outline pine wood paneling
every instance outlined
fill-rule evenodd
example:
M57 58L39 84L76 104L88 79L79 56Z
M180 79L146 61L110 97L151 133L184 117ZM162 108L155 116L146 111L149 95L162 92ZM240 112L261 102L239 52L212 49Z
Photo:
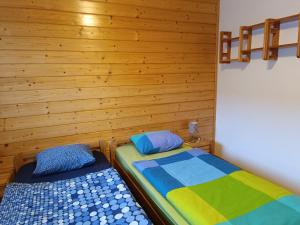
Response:
M182 63L175 64L164 63L150 64L152 63L143 64L139 63L135 64L120 64L122 63L114 64L105 64L101 63L89 64L68 64L70 63L62 64L17 64L0 64L0 71L1 77L37 77L52 76L56 77L61 76L88 75L86 76L97 75L129 75L127 74L136 75L138 74L143 75L155 74L194 73L206 73L215 72L215 66L213 63L213 56L211 59L212 64L200 64L200 62L193 64L192 63L186 64ZM207 55L208 59L211 55Z
M216 4L219 0L206 0L188 1L188 2L184 0L163 0L165 1L157 0L146 1L144 0L125 0L127 1L119 0L92 0L90 1L101 2L106 2L113 3L126 4L138 6L144 6L169 10L182 11L192 12L213 13L217 13L217 9Z
M28 140L37 139L41 139L50 137L54 137L65 136L84 133L89 133L93 132L109 130L114 129L119 129L134 126L139 126L143 125L160 123L177 121L178 120L190 120L196 118L202 118L211 116L213 114L213 110L209 109L203 110L198 110L182 112L168 113L154 114L138 116L131 117L130 119L126 118L119 118L102 120L82 123L59 125L48 127L42 127L0 132L1 139L0 144L24 141Z
M215 45L203 43L203 44L175 43L148 42L144 41L143 42L129 41L105 40L89 40L71 39L45 38L33 37L35 38L27 37L2 37L0 41L0 49L7 50L12 50L16 49L21 50L34 50L57 51L76 51L80 52L84 51L91 52L99 51L104 52L143 52L147 53L158 52L192 53L202 52L213 53L215 52Z
M9 152L13 155L19 152L23 151L23 152L35 150L39 150L53 145L54 142L57 145L61 145L71 143L87 143L93 146L97 146L100 137L108 139L112 137L119 138L128 138L128 135L132 135L138 132L141 132L146 130L150 131L170 129L176 132L185 137L187 135L186 126L186 120L182 121L178 120L174 122L154 124L149 124L140 126L130 127L125 128L116 130L110 130L85 134L82 134L66 136L42 139L17 142L6 144L0 144L0 156L6 155L7 152ZM201 124L200 129L201 135L208 137L212 136L211 135L213 122L212 118L208 118L198 119L199 123Z
M208 82L214 82L214 73L205 73L201 74L197 73L192 73L190 74L165 74L143 75L117 75L113 76L109 75L103 76L80 76L50 77L16 78L4 78L0 79L0 92L5 91L35 90L50 89L79 88L84 87L96 87L119 86L131 86L146 85L169 84L195 83Z
M215 34L180 33L176 32L154 31L136 30L124 29L120 29L102 28L81 26L59 25L31 23L5 22L0 22L0 35L4 37L4 36L27 37L53 37L57 38L80 39L105 40L149 41L164 42L195 43L215 44Z
M4 131L5 123L4 125L5 120L4 119L0 119L0 131Z
M60 101L80 99L99 98L117 97L126 96L147 95L154 94L177 93L201 90L214 90L214 82L202 82L204 83L194 84L156 85L134 86L107 87L85 88L63 89L40 90L36 90L5 92L0 92L0 105L11 104L17 104L35 102L39 102Z
M211 99L207 101L203 101L182 103L178 103L146 106L134 107L123 108L105 109L90 111L84 111L67 113L53 114L12 118L7 118L5 126L5 130L14 130L31 128L40 127L52 126L64 124L72 124L102 120L106 120L118 118L135 117L135 116L155 114L193 110L213 108L214 103Z
M36 115L40 115L49 113L48 107L48 103L31 103L27 104L23 104L5 105L1 105L0 110L0 117L3 118L17 117L21 116Z
M215 60L215 54L204 54L204 50L199 53L172 53L174 54L166 53L151 53L113 52L99 52L83 51L79 52L53 51L36 51L8 50L0 50L0 63L8 64L17 63L26 63L30 64L35 63L47 64L51 63L66 64L72 63L77 64L82 63L86 64L119 63L135 63L145 64L162 63L173 63L177 64L184 63L182 64L190 63L213 64Z
M215 34L216 32L215 26L217 22L212 22L204 21L203 23L195 22L184 22L172 20L146 19L137 18L129 17L120 17L108 15L104 15L88 14L65 12L49 10L30 9L20 8L13 8L1 7L0 21L36 23L41 23L63 25L69 25L82 26L95 27L114 28L133 29L131 28L146 30L166 31L181 32L202 33L206 33Z
M157 8L141 7L133 7L130 5L122 4L118 4L103 2L84 1L76 0L61 0L57 1L49 0L39 0L32 2L32 0L2 0L0 3L0 7L11 7L33 9L53 10L58 11L66 12L90 14L99 15L108 15L120 17L125 17L153 19L166 20L185 21L192 22L211 23L215 24L216 22L215 12L213 8L207 9L204 13L198 12L197 13L180 11L162 10Z
M182 102L201 101L206 100L210 100L214 99L214 91L200 91L202 92L197 92L179 93L171 94L153 95L137 96L113 98L83 99L85 100L60 101L41 103L16 104L8 105L3 105L0 109L0 118L4 118L21 117L27 116L42 115L55 113L76 112L110 108L120 108L136 106L143 106L157 104L162 104Z
M154 0L150 1L138 0L62 0L58 1L46 0L2 0L0 4L0 156L13 155L22 152L37 150L56 145L72 143L87 143L95 146L100 138L109 139L114 137L123 139L137 132L149 130L171 129L186 138L188 120L198 120L201 135L213 140L214 127L215 93L216 41L217 34L218 0Z
M2 40L0 40L0 49L7 50L15 49L22 50L39 50L43 49L47 51L71 51L84 52L82 51L91 52L142 52L146 53L159 52L170 52L193 53L201 52L214 53L215 51L215 44L203 44L171 43L149 42L122 41L106 40L86 40L72 39L71 41L68 39L48 38L14 37L2 37Z

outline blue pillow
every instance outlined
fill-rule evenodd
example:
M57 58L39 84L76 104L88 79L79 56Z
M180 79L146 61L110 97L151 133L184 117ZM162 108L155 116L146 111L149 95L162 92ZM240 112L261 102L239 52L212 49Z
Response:
M39 176L73 170L95 163L95 159L92 154L88 146L81 144L71 144L73 145L68 145L55 147L47 149L37 154L36 158L37 160L37 164L35 169L33 173L34 175Z
M161 152L169 151L179 147L183 144L183 140L177 135L168 131L158 131L154 132L148 132L140 134L135 135L131 137L131 140L134 144L136 148L140 153L145 154L151 154Z

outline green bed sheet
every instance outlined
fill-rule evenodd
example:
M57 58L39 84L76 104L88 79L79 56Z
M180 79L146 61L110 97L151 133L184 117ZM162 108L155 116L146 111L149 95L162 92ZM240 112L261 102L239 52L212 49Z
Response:
M157 205L161 210L169 221L171 223L175 225L190 225L176 210L166 199L161 196L159 192L157 192L153 186L146 180L132 164L132 162L142 160L147 160L164 157L179 153L191 148L188 146L183 146L182 148L174 150L167 152L150 155L143 155L139 154L134 146L130 144L131 145L124 145L117 148L116 155L117 159L125 170L133 176L140 185Z

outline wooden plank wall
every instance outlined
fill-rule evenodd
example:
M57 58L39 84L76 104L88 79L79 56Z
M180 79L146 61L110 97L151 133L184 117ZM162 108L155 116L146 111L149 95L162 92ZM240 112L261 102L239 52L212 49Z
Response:
M186 136L188 121L194 119L199 121L202 135L212 139L214 134L216 39L219 0L83 0L0 0L0 155L13 155L19 152L34 151L50 146L78 142L96 145L100 137L107 139L112 137L123 138L136 132L147 130L170 129Z

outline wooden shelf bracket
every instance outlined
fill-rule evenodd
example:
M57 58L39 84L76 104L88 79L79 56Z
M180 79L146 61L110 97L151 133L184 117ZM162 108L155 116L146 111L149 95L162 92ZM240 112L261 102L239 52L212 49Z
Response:
M300 14L299 14L298 29L298 36L297 51L297 58L300 58Z
M221 32L220 35L220 44L219 61L221 63L230 63L231 61L231 43L232 33L230 32Z
M280 31L280 20L276 19L268 19L265 21L264 32L264 39L263 58L265 60L277 60L278 58L279 41Z
M239 61L242 62L250 62L251 58L251 52L252 34L252 27L250 26L242 26L240 27L239 44Z

